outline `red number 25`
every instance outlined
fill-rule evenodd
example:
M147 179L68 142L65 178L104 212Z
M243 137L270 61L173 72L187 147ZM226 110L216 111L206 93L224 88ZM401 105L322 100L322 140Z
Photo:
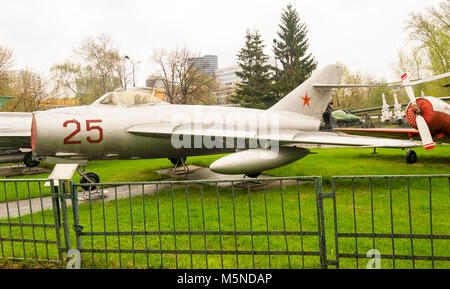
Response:
M93 123L100 123L103 121L101 120L86 120L86 131L97 130L99 135L97 139L94 139L88 135L87 140L90 143L100 143L103 139L103 130L100 126L96 125L90 125ZM80 122L74 119L72 120L68 120L63 123L63 127L67 127L70 124L75 124L76 128L73 132L66 137L64 139L64 144L81 144L81 141L77 141L69 140L72 138L76 135L81 131L81 126Z

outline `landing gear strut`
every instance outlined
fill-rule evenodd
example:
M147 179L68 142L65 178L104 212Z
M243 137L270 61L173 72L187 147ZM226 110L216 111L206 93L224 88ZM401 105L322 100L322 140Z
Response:
M186 173L186 174L191 172L185 162L186 160L186 156L179 158L169 158L169 159L174 166L172 170L172 173ZM180 167L182 167L182 168L181 172L179 172L181 171L176 169Z
M417 162L417 156L415 152L413 150L409 149L408 150L406 154L406 161L408 164L412 164Z
M28 168L32 168L38 166L40 162L36 160L33 159L32 154L31 152L26 152L24 156L23 162L26 166Z
M84 170L77 169L77 171L81 176L80 182L81 184L98 183L100 182L100 179L98 175L92 172L89 172L85 173ZM93 185L81 185L81 188L85 191L95 191L97 188L97 186Z

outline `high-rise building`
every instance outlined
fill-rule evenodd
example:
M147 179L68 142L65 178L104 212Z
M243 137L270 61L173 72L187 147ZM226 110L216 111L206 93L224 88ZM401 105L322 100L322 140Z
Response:
M192 65L201 72L207 74L211 76L214 76L215 72L218 68L218 59L217 55L205 55L205 56L194 58L189 59L189 65L193 64Z

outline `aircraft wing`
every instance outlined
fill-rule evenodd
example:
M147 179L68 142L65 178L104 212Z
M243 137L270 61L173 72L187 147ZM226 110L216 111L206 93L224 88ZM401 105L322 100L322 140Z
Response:
M385 138L406 139L410 139L412 138L416 140L420 140L420 135L418 130L413 128L375 128L371 129L357 128L337 128L333 130L343 133L351 135L367 136L374 137ZM437 142L449 141L445 137L440 139L435 139L436 143Z
M141 125L132 127L127 130L128 133L142 136L168 138L174 135L178 135L194 137L196 136L222 138L226 142L226 138L239 138L257 140L261 140L278 141L282 146L294 144L340 145L345 146L364 147L406 148L420 146L421 143L409 141L393 139L375 138L346 136L342 136L335 133L311 131L282 130L275 132L260 133L249 131L238 131L233 129L227 130L220 126L214 126L205 128L200 125L190 124L150 124L148 125Z

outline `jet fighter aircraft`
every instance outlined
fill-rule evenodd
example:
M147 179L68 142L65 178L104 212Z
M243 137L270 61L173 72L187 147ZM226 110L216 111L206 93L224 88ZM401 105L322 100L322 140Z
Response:
M101 97L92 104L87 106L61 108L44 111L34 112L32 118L31 141L34 159L46 162L82 162L92 160L155 158L166 158L183 160L188 156L228 153L234 152L214 162L210 167L215 172L226 174L244 174L250 177L256 177L263 171L285 165L306 156L310 152L302 144L339 145L358 147L374 147L409 148L419 146L417 142L405 140L343 136L334 133L318 132L322 115L331 99L331 88L356 86L338 84L342 73L342 67L337 65L328 65L315 73L306 81L267 110L233 107L167 104L143 92L118 89ZM99 180L98 176L91 174L95 182Z

